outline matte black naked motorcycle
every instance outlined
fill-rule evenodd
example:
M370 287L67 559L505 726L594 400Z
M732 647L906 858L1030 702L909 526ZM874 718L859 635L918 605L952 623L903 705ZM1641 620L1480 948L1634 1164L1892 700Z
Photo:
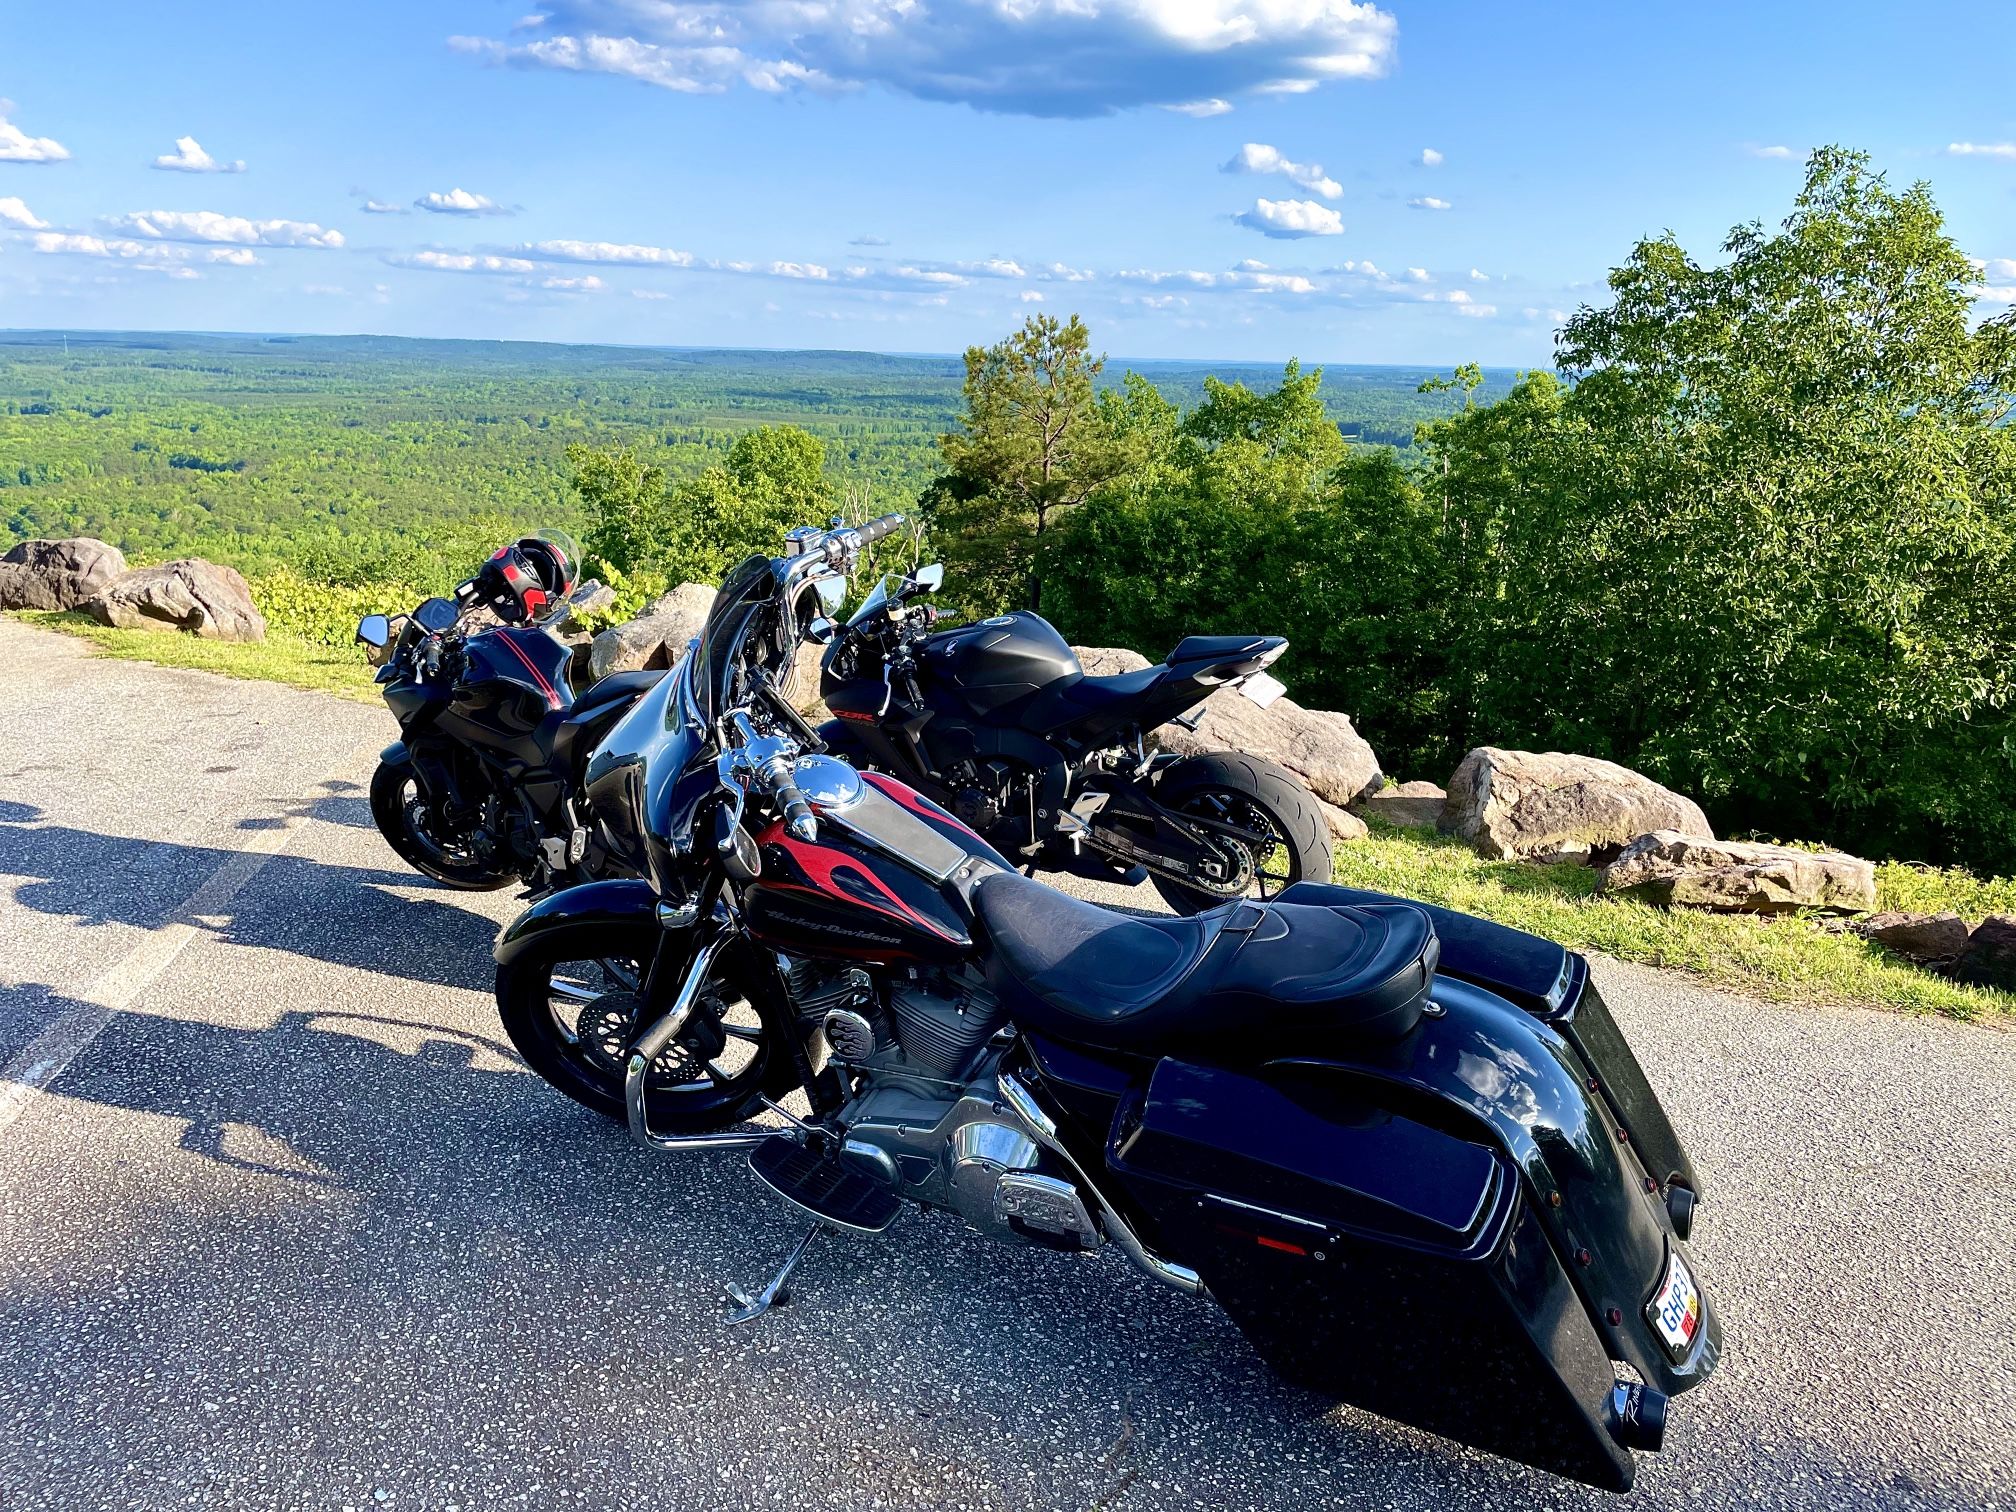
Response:
M883 1231L908 1201L952 1211L989 1236L1081 1256L1109 1247L1174 1291L1217 1299L1269 1363L1293 1381L1407 1423L1613 1491L1632 1486L1636 1451L1660 1448L1669 1397L1702 1383L1721 1358L1720 1329L1687 1241L1699 1188L1691 1164L1579 955L1472 917L1323 883L1300 883L1270 901L1234 900L1197 916L1135 915L1075 900L1027 877L957 818L894 778L834 761L777 688L802 633L807 589L827 596L887 519L856 530L795 532L791 556L747 561L728 576L693 652L613 727L588 765L585 796L603 840L637 873L555 892L500 935L496 987L505 1028L528 1063L557 1087L664 1152L746 1149L753 1174L814 1219L772 1282L753 1298L731 1289L739 1322L780 1301L792 1269L821 1230ZM778 1103L794 1090L809 1102L802 1118Z
M553 630L570 609L564 595L506 580L509 561L501 551L480 574L459 587L454 598L429 598L404 616L369 615L360 622L356 638L381 659L376 678L402 736L383 751L369 791L374 821L397 853L418 871L453 888L485 891L521 882L539 891L601 873L605 857L574 806L579 778L594 744L663 672L622 673L603 678L577 697L567 677L571 651ZM469 629L473 615L485 607L521 621ZM571 590L571 579L550 586Z
M1259 757L1224 750L1182 757L1147 750L1145 737L1164 722L1196 727L1205 700L1220 689L1234 690L1264 707L1285 690L1265 669L1288 647L1279 636L1188 637L1160 665L1115 675L1087 676L1072 648L1047 621L1025 610L942 631L935 608L912 601L938 587L943 570L933 565L910 577L887 577L833 635L822 660L822 697L836 718L819 729L828 749L855 764L888 772L933 798L1000 849L1027 864L1098 878L1151 879L1169 907L1191 914L1239 896L1269 897L1298 882L1330 880L1329 830L1314 799L1291 772Z

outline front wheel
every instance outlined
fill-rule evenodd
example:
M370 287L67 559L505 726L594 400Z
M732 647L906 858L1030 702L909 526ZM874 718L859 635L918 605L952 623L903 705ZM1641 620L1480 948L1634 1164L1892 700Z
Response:
M1157 875L1151 879L1164 901L1179 914L1195 914L1239 897L1271 898L1298 881L1332 879L1332 855L1328 828L1314 798L1291 772L1263 759L1231 752L1210 752L1177 762L1157 782L1155 799L1169 811L1205 822L1213 844L1223 848L1232 874L1222 889L1207 889Z
M468 835L436 833L442 828L437 809L422 788L410 758L381 761L370 786L370 802L374 821L388 843L413 868L446 886L462 890L497 890L518 880L515 868L501 865Z
M641 991L660 933L653 925L635 929L563 930L533 942L496 973L496 994L504 1030L531 1070L574 1100L618 1122L626 1118L624 1087L630 1045L649 1024ZM733 946L719 956L686 1028L653 1062L645 1083L652 1128L669 1134L705 1133L733 1125L760 1110L759 1097L782 1098L798 1084L796 1061L786 1037L793 1032L791 1017L752 951Z

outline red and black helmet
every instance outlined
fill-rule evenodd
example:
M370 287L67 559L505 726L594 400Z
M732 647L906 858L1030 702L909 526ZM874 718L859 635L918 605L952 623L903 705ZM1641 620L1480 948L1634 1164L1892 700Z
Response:
M498 550L483 566L475 581L479 596L507 623L520 623L539 617L574 590L579 547L563 532L542 529Z

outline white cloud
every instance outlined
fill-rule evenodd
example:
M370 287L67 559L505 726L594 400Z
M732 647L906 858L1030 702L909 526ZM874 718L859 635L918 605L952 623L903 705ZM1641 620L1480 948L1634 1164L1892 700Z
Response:
M4 112L0 112L0 162L49 163L67 160L71 153L60 143L48 137L31 137L9 120Z
M555 291L590 293L606 291L608 284L596 274L577 277L547 277L541 281L540 287Z
M1342 185L1326 175L1320 164L1298 163L1287 158L1271 145L1247 142L1221 170L1228 173L1280 174L1298 186L1330 199L1340 198Z
M375 199L367 198L362 202L361 209L367 214L408 214L408 207L398 204L379 201Z
M129 239L107 238L86 234L43 232L33 237L36 252L54 255L71 255L130 261L145 259L167 261L185 258L188 254L180 249L163 247Z
M912 266L901 266L892 271L894 277L905 282L954 287L963 286L969 281L958 274L944 270L922 269Z
M670 296L664 291L644 289L631 289L631 294L634 299L653 302L667 300Z
M1433 148L1424 148L1415 160L1417 165L1427 167L1436 167L1442 165L1445 161L1445 154Z
M1162 105L1163 109L1198 119L1214 118L1231 112L1234 108L1231 103L1221 98L1210 98L1201 100Z
M1944 151L1951 156L1981 156L2005 159L2016 159L2016 142L1988 143L1955 142L1948 145Z
M103 218L107 228L155 240L334 249L344 246L343 234L316 224L277 219L253 220L206 211L188 212L154 210Z
M981 260L957 263L959 271L980 276L1016 280L1026 279L1030 274L1021 264L1011 259L994 257Z
M1240 261L1237 265L1237 271L1248 272L1263 272L1268 270L1269 265L1256 259L1248 258Z
M1488 282L1491 277L1473 266L1469 271L1469 277L1471 281L1478 282Z
M192 135L175 138L177 152L156 157L151 164L154 169L194 173L243 173L246 167L244 161L220 162L205 151Z
M417 252L388 255L386 261L396 266L426 270L463 273L508 273L523 274L537 271L534 262L521 258L482 254L470 254L423 250Z
M597 264L639 264L690 267L697 261L691 253L675 249L647 245L571 240L549 240L521 245L511 250L519 255L543 260Z
M772 261L768 267L769 274L777 277L816 281L830 280L831 274L827 267L814 263L805 263L790 261Z
M1779 160L1793 159L1797 155L1791 147L1783 145L1752 145L1746 148L1748 154L1758 159Z
M1452 209L1454 205L1449 201L1441 198L1429 196L1424 196L1411 199L1407 202L1410 207L1430 211L1446 211Z
M220 247L209 250L206 255L206 261L213 263L244 267L261 265L261 260L250 248L234 247Z
M1466 303L1458 307L1458 314L1465 317L1478 318L1494 318L1498 312L1496 306L1487 304Z
M430 192L422 195L413 202L416 207L433 213L472 216L507 215L514 213L513 209L484 196L457 187L445 192Z
M1045 296L1040 291L1032 290L1022 290L1019 296L1019 301L1026 304L1043 302Z
M718 93L741 86L763 91L852 89L876 85L923 99L966 103L985 110L1082 118L1152 104L1213 116L1244 92L1307 92L1334 81L1378 77L1392 64L1397 21L1368 0L944 0L927 6L912 0L557 0L521 38L451 37L451 48L500 64L616 75L683 93Z
M1409 267L1406 271L1407 277L1410 281L1419 282L1428 282L1432 281L1430 273L1424 268L1418 267Z
M1994 259L1975 260L1975 265L1983 276L1983 281L2001 279L2016 280L2016 258L1998 258ZM5 201L0 201L0 213L4 213Z
M46 228L48 223L36 217L20 197L0 197L0 223L27 230L40 230Z
M848 245L859 247L870 248L886 247L890 244L887 238L873 235L864 235L852 239Z
M1292 200L1277 201L1259 198L1252 209L1233 217L1236 223L1274 238L1285 239L1342 234L1344 227L1338 211L1312 201Z

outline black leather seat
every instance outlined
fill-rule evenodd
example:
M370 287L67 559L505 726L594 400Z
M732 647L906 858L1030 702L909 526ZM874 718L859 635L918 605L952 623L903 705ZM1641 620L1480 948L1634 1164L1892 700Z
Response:
M1189 636L1182 640L1165 659L1167 664L1223 662L1255 657L1282 642L1280 637L1248 636Z
M1124 914L1075 899L1015 873L990 875L976 890L973 905L993 944L987 963L990 984L1020 1024L1061 1038L1144 1054L1204 1053L1219 1063L1324 1052L1399 1037L1419 1022L1440 951L1429 915L1408 904L1345 906L1237 903L1191 918Z
M567 712L571 715L577 715L614 702L629 701L652 687L667 674L661 669L614 673L603 677L577 696Z

